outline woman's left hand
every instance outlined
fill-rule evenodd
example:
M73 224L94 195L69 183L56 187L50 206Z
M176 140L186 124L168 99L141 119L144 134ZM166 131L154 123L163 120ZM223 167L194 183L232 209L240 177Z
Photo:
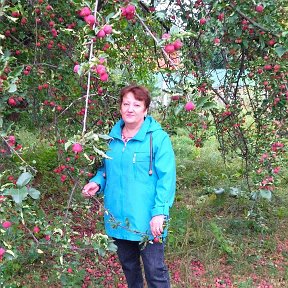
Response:
M165 218L165 215L157 215L152 218L150 222L150 226L151 232L154 237L157 237L161 235L163 231L163 226Z

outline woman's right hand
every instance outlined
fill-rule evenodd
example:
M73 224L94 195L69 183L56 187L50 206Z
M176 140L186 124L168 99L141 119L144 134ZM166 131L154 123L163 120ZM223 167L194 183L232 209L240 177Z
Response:
M88 183L83 187L82 191L82 195L86 198L88 198L94 196L96 193L100 188L100 187L97 183L93 182L90 182Z

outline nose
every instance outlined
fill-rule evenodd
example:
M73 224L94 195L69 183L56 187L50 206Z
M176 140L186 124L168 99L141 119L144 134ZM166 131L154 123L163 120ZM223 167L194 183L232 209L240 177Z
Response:
M133 105L129 105L128 110L128 112L132 112L133 110Z

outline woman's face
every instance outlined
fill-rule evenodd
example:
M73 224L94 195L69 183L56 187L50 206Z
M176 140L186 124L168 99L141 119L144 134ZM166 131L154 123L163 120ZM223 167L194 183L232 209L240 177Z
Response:
M140 101L135 99L134 95L132 92L128 92L123 98L123 100L121 106L120 111L122 118L126 125L127 124L132 124L136 126L141 124L143 121L147 113L147 109L146 109L144 101Z

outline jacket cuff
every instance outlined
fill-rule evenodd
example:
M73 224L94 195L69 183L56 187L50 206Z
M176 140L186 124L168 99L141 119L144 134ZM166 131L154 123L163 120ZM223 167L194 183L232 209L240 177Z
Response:
M169 216L169 205L170 204L166 203L162 206L155 206L152 210L152 217L159 215L164 215Z
M89 180L89 182L93 182L98 184L100 186L100 190L99 188L98 192L102 192L104 189L106 183L106 179L104 177L100 177L96 175L97 176L95 176Z

